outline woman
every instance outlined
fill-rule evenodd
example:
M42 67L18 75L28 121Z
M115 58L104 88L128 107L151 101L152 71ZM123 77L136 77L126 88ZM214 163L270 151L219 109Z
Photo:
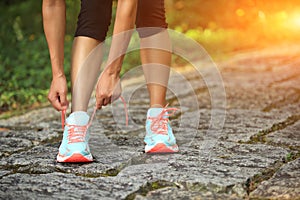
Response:
M81 9L78 18L77 27L72 49L72 70L71 74L72 86L72 112L66 121L63 138L57 158L57 162L91 162L93 159L89 149L88 141L89 135L87 130L90 118L87 113L88 103L92 90L88 90L88 95L78 95L83 91L79 86L83 86L88 79L80 78L81 74L90 70L88 67L82 68L84 62L90 53L105 40L106 34L111 21L112 0L81 0ZM171 55L170 51L152 48L141 48L140 53L149 93L150 97L150 108L148 109L146 125L145 148L145 153L153 153L178 152L178 147L176 141L168 121L168 111L174 111L174 109L166 108L166 85L168 80L169 70L162 77L161 70L158 66L171 66ZM140 37L141 47L157 43L163 46L163 49L171 49L171 44L166 30L167 26L165 15L164 0L118 0L116 17L113 34L114 36L122 34L134 28L135 23ZM65 13L65 0L43 0L43 17L44 29L49 49L53 76L48 98L54 108L60 111L66 110L68 106L66 78L64 72L63 65L64 55ZM119 56L115 56L117 49L126 49L129 41L127 33L124 35L127 40L121 40L117 37L113 38L112 45L109 56L108 65L102 73L100 78L97 83L96 95L97 109L107 105L114 100L113 93L119 81L119 75L124 55ZM165 84L157 84L150 80L153 75L160 77ZM146 27L156 27L156 29L149 29ZM150 65L155 62L157 66Z

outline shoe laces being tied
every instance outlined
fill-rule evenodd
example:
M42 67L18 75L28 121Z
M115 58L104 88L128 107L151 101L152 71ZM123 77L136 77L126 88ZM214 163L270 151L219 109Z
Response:
M91 117L87 125L73 125L65 123L66 115L66 110L61 111L61 116L62 128L63 130L65 125L68 126L68 143L71 143L84 142L85 140L86 133L88 129L92 124L92 122L97 110L97 107L95 106ZM126 126L128 126L128 113L125 99L121 96L120 97L120 98L124 105L124 107L126 118Z
M174 115L175 112L180 109L174 108L165 108L169 105L166 105L163 109L160 114L155 117L149 116L147 119L151 120L152 122L150 127L151 131L157 134L161 134L166 135L168 134L168 128L169 116Z
M89 121L87 125L79 125L69 124L65 123L65 110L63 110L61 114L62 122L62 127L63 129L65 125L66 126L68 127L68 144L81 142L85 142L85 139L86 133L88 129L91 124L92 120ZM94 117L96 110L95 108L91 119Z
M71 125L67 124L65 125L69 127L68 130L68 144L72 143L85 142L85 138L86 134L88 128L87 125L83 126L75 125Z

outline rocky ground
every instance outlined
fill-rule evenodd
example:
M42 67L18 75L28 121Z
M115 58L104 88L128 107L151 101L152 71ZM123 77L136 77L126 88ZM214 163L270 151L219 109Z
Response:
M208 66L201 68L201 74L197 71L174 71L170 81L170 89L168 93L169 106L181 108L171 120L180 149L179 154L148 155L143 152L144 125L148 103L148 96L144 84L137 79L124 87L124 96L129 103L130 125L125 127L122 103L118 102L98 112L90 129L91 133L90 145L95 162L87 164L56 164L55 159L62 135L59 114L49 107L28 112L27 114L0 121L0 199L157 199L300 199L300 53L299 46L284 51L280 49L240 54L218 65L221 72L221 80L212 64L207 61L202 63ZM93 112L91 106L89 113Z

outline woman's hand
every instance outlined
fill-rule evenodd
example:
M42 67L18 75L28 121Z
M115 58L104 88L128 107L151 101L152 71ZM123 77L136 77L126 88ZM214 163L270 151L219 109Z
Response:
M66 110L68 107L69 103L67 99L67 85L66 78L64 75L60 75L62 76L53 77L52 81L48 95L48 99L49 101L55 109L59 111Z
M122 91L120 81L119 75L126 50L130 41L131 36L132 32L131 31L134 27L135 20L137 7L137 0L123 0L118 2L116 17L113 34L116 37L113 37L110 51L108 59L109 66L103 72L98 80L96 88L96 105L98 109L111 103L120 97Z
M122 91L120 81L119 74L117 73L111 73L107 70L104 70L99 79L96 87L96 105L98 109L101 109L102 107L107 105L118 99L120 96Z

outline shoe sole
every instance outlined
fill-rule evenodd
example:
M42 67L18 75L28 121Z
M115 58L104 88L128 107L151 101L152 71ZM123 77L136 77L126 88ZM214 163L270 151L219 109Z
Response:
M83 155L79 153L75 153L70 156L68 157L62 157L58 155L57 158L57 162L66 163L82 163L93 162L93 160L92 155L83 156Z
M179 152L179 150L178 145L168 146L163 143L157 143L157 144L153 146L154 147L148 146L146 144L145 151L147 153L174 153Z

